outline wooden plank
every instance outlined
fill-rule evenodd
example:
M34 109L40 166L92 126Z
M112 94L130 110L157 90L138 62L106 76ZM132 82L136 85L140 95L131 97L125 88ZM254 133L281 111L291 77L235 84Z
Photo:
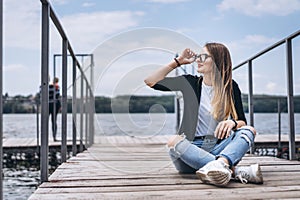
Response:
M264 179L264 185L248 184L245 185L235 181L231 181L226 187L222 188L211 185L204 184L199 180L195 174L178 174L169 157L164 144L166 137L158 137L156 142L155 137L150 139L143 139L143 143L139 143L139 139L127 137L117 137L107 138L102 139L110 142L103 145L99 144L95 145L84 152L62 164L49 178L49 182L43 183L29 199L128 199L223 199L241 199L241 195L245 199L270 199L293 198L300 198L300 162L284 160L272 157L265 157L249 155L243 158L239 165L246 165L256 163L260 163Z
M45 185L37 190L36 193L43 194L51 192L60 193L80 193L99 192L106 193L118 191L119 192L131 192L164 191L170 191L168 192L179 190L196 190L219 189L213 185L203 184L199 182L194 184L172 184L150 185L134 185L130 186L126 185L126 187L122 186L116 186L112 187L104 186L91 186L66 187L68 186L55 188L50 185ZM261 185L249 184L248 185L235 182L230 182L228 186L224 188L237 190L238 189L245 188L257 190L262 190ZM271 181L268 187L264 186L263 189L278 186L275 181ZM285 182L286 185L281 185L281 187L287 187L292 186Z
M3 148L16 148L21 147L35 147L37 146L37 142L36 138L5 138L7 139L3 140ZM61 142L57 141L58 142L49 141L49 146L60 146L61 144ZM67 145L72 145L72 141L70 140L68 140L67 143ZM79 141L76 143L79 144Z
M278 142L278 135L276 134L258 134L255 138L255 142ZM287 141L285 142L289 141L288 135L287 134L283 134L282 136L281 134L281 141ZM296 141L300 142L300 135L298 134L296 135L295 136L295 141Z
M88 192L80 193L56 193L50 192L46 194L37 194L29 198L30 200L41 199L45 200L50 199L115 199L173 199L200 199L222 199L226 198L231 199L236 199L240 200L242 196L244 200L245 199L274 199L275 196L276 199L285 198L299 198L300 192L300 186L284 186L279 188L277 187L272 187L264 188L264 190L260 190L256 187L254 192L249 191L249 188L239 188L235 189L229 188L220 188L210 189L196 190L192 190L184 189L186 190L163 191L149 191L127 192L122 192L100 193L94 192L86 193Z
M116 147L120 146L120 145L124 144L128 146L129 144L136 145L147 145L145 144L155 145L166 144L170 135L158 135L160 136L144 137L140 137L120 136L98 137L97 136L95 140L96 142L95 147L100 146L104 146L108 145L112 146L112 144ZM36 146L37 143L36 138L4 138L3 141L3 147L32 147ZM278 140L278 136L276 134L272 135L270 135L260 134L256 136L255 141L257 143L273 143L277 144ZM52 146L58 146L60 145L60 141L54 142L51 140L49 140L49 145ZM281 140L283 142L287 142L288 140L288 135L282 135ZM296 135L295 138L296 142L300 142L300 135ZM71 145L72 143L71 139L68 139L67 142L68 145Z
M194 184L192 185L161 185L158 187L147 186L117 187L87 187L65 188L39 188L36 192L36 194L42 194L40 195L51 194L78 194L84 193L89 194L94 193L103 194L108 193L111 197L112 193L118 193L121 199L124 193L130 193L134 195L138 193L143 193L146 195L142 199L146 198L150 198L150 194L156 194L162 192L169 193L173 193L177 191L181 191L186 195L185 191L189 191L190 195L198 191L202 191L202 193L209 192L207 191L218 193L222 191L223 193L215 197L217 199L222 199L222 197L226 199L230 197L238 197L230 193L235 192L241 193L241 191L246 192L245 190L249 190L253 189L255 192L255 197L263 200L266 195L260 194L267 192L278 192L278 190L274 191L275 186L264 187L263 189L257 185L253 185L246 187L246 185L236 184L235 183L235 187L218 188L214 186L201 184ZM299 190L299 186L290 186L283 186L280 188L288 188L288 191L292 193L294 197L299 195L299 191L297 191L297 187ZM199 199L199 195L198 197L186 196L190 199ZM248 199L251 194L247 195L242 199ZM171 197L172 200L175 197ZM207 199L202 197L201 199Z
M198 187L207 187L207 185L202 183L196 176L192 176L189 178L177 176L147 176L139 176L138 175L129 177L127 176L105 177L95 179L95 177L90 179L83 179L83 177L77 177L77 176L72 179L50 179L51 181L40 186L42 188L48 188L55 187L53 188L86 187L125 187L128 191L130 186L132 187L151 186L159 188L164 185L172 186L179 185L193 185L191 184L201 185ZM277 176L273 174L273 175L264 174L264 182L263 187L278 186L279 183L281 186L300 185L300 180L296 177L287 177L282 181L282 175ZM239 188L246 187L248 188L253 187L257 187L261 188L261 185L250 184L244 185L237 181L233 181L225 187L232 188Z

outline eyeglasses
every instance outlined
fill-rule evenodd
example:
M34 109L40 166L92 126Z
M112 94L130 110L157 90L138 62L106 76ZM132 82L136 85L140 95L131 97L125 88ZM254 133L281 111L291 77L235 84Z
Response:
M200 62L205 62L208 57L212 57L210 55L206 54L197 54L199 55L195 55L195 61L198 57L200 60Z

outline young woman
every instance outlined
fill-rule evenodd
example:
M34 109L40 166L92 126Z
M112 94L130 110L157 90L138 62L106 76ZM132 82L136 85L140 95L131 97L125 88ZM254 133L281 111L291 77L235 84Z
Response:
M183 51L182 54L167 65L158 69L145 79L145 83L149 86L157 90L166 91L181 91L183 96L184 104L184 111L182 121L177 135L172 136L168 143L169 153L176 168L180 173L196 173L203 182L219 186L223 186L227 184L232 177L239 180L243 183L251 182L254 183L263 183L262 175L258 164L242 167L235 167L253 144L256 132L254 128L250 126L246 126L246 120L242 105L240 90L236 82L232 80L232 66L230 54L228 50L223 44L217 43L207 43L203 48L199 56L188 48ZM198 63L198 71L202 76L185 75L174 77L166 77L171 71L183 64L189 64L195 61Z

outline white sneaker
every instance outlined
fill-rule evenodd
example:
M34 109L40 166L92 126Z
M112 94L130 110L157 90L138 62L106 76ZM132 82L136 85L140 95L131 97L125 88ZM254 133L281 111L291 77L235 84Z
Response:
M246 166L237 166L235 169L234 176L236 180L240 180L243 184L250 183L262 184L263 182L263 177L262 175L260 166L257 164L252 164L254 165Z
M208 163L203 167L197 171L196 172L197 175L202 182L215 185L218 186L223 186L227 185L231 178L232 171L228 168L230 167L222 161L220 160L215 160Z

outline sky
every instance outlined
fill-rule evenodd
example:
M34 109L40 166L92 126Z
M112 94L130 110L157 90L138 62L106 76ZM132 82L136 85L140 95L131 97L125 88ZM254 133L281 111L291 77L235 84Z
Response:
M94 72L94 86L96 95L113 96L125 94L147 95L160 93L147 88L143 82L144 78L155 69L169 62L186 47L191 48L198 53L206 42L219 42L224 44L229 48L234 65L236 65L278 41L300 30L300 0L187 0L89 0L51 0L50 2L68 37L75 53L93 54L95 59ZM39 0L4 0L4 86L3 91L11 96L36 94L39 90L41 69L41 4ZM285 46L281 46L253 62L254 94L271 94L282 95L286 94L286 89ZM298 75L300 71L300 57L300 43L299 38L293 40L294 90L295 94L300 94L300 79ZM53 54L61 54L61 40L52 23L50 24L50 63L49 74L53 78ZM245 66L233 72L233 77L238 83L243 93L248 93L247 67ZM61 79L61 69L59 58L55 75ZM194 65L186 66L188 72L194 73ZM68 85L71 84L71 70L68 69ZM83 60L83 67L90 65L88 60ZM179 68L178 73L184 72ZM90 76L88 69L86 76Z

